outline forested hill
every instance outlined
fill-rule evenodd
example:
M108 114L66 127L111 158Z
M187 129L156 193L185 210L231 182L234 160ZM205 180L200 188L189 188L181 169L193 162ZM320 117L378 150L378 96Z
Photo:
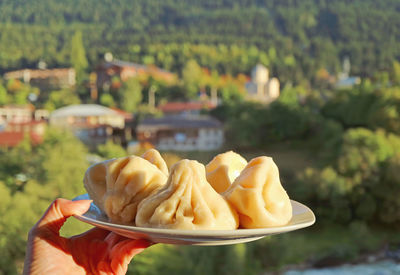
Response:
M120 57L130 59L136 46L161 45L188 43L192 44L222 45L244 47L255 46L258 50L268 52L268 59L278 71L282 71L287 67L294 66L300 77L307 76L322 68L334 73L340 71L340 63L344 56L350 56L353 74L373 75L376 71L389 68L394 60L400 58L400 1L396 0L266 0L166 0L160 1L138 0L37 0L33 1L21 0L2 0L0 4L0 71L26 66L34 66L39 59L43 59L51 66L69 65L69 45L72 34L78 29L82 30L87 53L90 63L95 63L104 52L109 51ZM224 70L229 65L222 65L218 70Z

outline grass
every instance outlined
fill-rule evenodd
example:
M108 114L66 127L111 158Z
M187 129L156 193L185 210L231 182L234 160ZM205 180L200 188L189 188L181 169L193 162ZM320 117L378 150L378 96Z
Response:
M294 174L303 170L307 167L314 166L317 161L310 153L309 148L286 143L276 143L265 149L240 150L236 151L249 161L254 157L263 156L269 156L273 158L280 170L281 174L284 178L290 178L294 176ZM226 148L218 151L208 151L174 152L170 152L182 158L194 159L206 165L217 154L230 150Z

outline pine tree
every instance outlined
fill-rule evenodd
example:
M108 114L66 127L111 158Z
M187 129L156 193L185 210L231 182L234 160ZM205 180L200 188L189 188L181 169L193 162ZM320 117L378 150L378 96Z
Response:
M83 43L82 36L82 32L80 31L76 31L72 38L71 43L71 47L70 62L76 72L77 84L81 83L85 76L86 70L88 66L88 62L86 56L86 52Z

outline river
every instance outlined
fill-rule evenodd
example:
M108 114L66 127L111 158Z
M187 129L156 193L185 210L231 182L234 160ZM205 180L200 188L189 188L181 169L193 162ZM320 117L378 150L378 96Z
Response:
M400 263L388 260L373 263L352 265L345 265L337 267L326 268L316 269L311 269L299 271L294 270L288 271L283 274L288 275L339 275L337 274L344 275L389 275L396 274L396 275L400 274Z

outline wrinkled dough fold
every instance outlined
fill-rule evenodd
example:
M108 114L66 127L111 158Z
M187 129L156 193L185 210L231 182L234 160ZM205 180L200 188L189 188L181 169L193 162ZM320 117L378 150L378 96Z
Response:
M218 193L221 193L227 190L234 180L236 179L247 164L247 161L243 157L233 151L229 151L224 153L219 154L210 161L206 166L206 172L207 180Z
M160 169L161 173L162 171L168 178L168 167L166 163L159 152L157 150L153 149L150 149L146 151L141 157L147 160L151 163L153 164Z
M98 207L103 210L112 222L128 224L133 224L136 216L137 208L139 202L163 186L167 180L167 176L156 166L145 159L137 156L130 156L121 158L108 160L91 166L86 172L84 180L84 185L90 196Z
M196 161L186 160L181 160L172 167L167 183L165 186L145 199L139 204L136 219L136 226L178 229L224 229L229 230L238 228L238 219L237 214L223 197L217 193L207 181L205 175L205 170L204 166Z
M280 181L278 168L271 157L257 157L250 161L233 183L223 195L229 201L239 214L240 226L244 228L260 228L278 226L286 225L290 220L292 216L292 208L290 200Z

